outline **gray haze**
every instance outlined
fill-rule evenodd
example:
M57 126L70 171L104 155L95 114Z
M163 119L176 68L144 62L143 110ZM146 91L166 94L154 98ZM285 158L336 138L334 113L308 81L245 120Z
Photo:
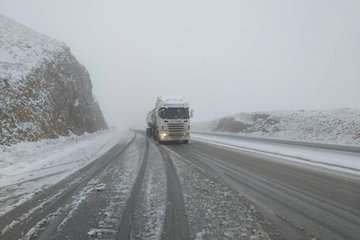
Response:
M110 0L0 0L0 12L38 31L65 42L90 72L94 86L94 92L103 109L109 123L113 125L139 127L145 125L145 113L153 107L156 95L181 95L187 98L195 110L196 120L210 119L235 112L265 110L311 108L311 109L349 107L360 108L360 0L337 0L189 0L173 1L169 0L139 1Z

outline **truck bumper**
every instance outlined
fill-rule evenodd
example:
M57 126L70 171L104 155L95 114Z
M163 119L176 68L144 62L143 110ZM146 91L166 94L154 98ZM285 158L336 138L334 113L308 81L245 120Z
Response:
M165 135L161 135L159 136L159 140L162 142L167 142L184 141L189 141L190 139L190 134L185 134L180 136L178 135L171 135L167 134Z

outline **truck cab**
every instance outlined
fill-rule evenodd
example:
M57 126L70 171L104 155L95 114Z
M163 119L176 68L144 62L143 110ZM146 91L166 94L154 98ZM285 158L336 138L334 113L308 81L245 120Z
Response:
M149 128L148 130L148 135L152 135L154 138L160 142L177 142L188 143L190 139L190 119L192 116L192 112L189 108L189 104L182 98L176 97L158 97L156 103L155 107L148 115L147 120Z

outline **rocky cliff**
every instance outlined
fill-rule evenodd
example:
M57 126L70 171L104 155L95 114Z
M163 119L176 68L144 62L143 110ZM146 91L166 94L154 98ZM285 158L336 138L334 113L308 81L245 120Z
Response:
M18 23L0 15L0 144L10 144L22 141L33 141L44 138L52 138L62 135L68 135L72 133L79 135L88 132L93 132L100 129L106 128L106 124L98 104L92 94L92 84L87 70L76 59L71 53L69 48L62 43L34 31Z

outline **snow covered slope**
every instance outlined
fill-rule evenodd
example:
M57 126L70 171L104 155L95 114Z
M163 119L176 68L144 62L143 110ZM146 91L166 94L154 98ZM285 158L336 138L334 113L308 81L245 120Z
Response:
M310 110L288 111L275 111L247 113L241 113L226 117L217 120L195 124L194 129L204 131L215 131L237 133L242 135L251 136L278 138L294 140L331 143L338 144L360 144L360 110L352 109L338 109L334 110Z
M17 23L4 16L0 15L0 78L12 87L18 87L30 80L25 77L36 69L41 68L43 64L50 62L56 62L63 52L69 49L63 44L44 35L35 32L27 27Z
M95 131L107 127L99 107L92 95L92 87L89 75L85 68L77 61L71 53L69 48L62 43L34 31L0 14L0 127L0 144L12 144L24 140L32 140L67 135L71 132L78 134Z

